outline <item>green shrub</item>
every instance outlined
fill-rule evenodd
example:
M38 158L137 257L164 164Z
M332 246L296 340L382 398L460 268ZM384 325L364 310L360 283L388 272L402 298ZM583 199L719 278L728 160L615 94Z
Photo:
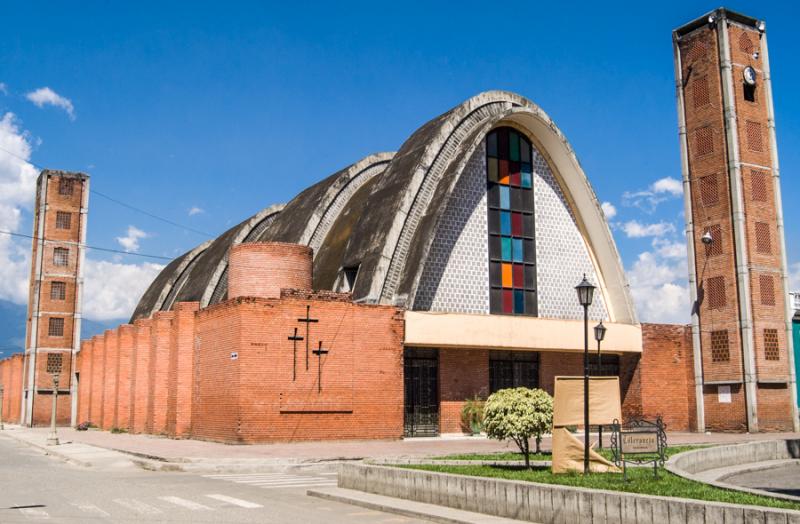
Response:
M552 428L553 400L551 396L541 389L517 388L511 388L498 391L489 396L484 406L484 428L489 438L514 441L524 456L526 467L530 467L530 456L529 439L535 436L536 452L540 453L541 436Z
M470 431L474 434L479 434L483 428L484 408L485 402L476 395L474 398L466 400L461 410L461 419L463 428Z

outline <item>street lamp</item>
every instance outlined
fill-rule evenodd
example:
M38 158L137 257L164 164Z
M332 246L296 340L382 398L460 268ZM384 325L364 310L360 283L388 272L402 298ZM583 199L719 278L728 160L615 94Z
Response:
M47 445L59 445L59 440L56 431L56 417L57 403L59 379L58 374L54 373L52 374L53 388L53 394L51 418L51 431L46 442Z
M601 363L601 353L600 349L601 343L604 338L607 328L603 325L602 318L600 323L594 327L594 331L595 339L597 342L597 366L598 374L602 372ZM603 445L603 439L602 435L603 431L603 427L601 423L598 430L599 434L599 448L602 449Z
M584 307L584 474L589 474L589 384L588 331L588 309L592 302L593 294L595 288L586 278L585 273L583 279L575 288L577 292L580 305Z

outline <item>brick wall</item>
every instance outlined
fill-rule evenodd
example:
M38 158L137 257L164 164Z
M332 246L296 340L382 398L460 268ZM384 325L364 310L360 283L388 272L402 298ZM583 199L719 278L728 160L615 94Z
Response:
M76 368L79 374L78 391L78 418L77 423L80 424L90 420L91 399L92 361L92 339L81 341L81 348L76 359Z
M0 383L3 387L2 410L3 421L8 422L15 423L19 422L22 393L22 382L23 354L16 354L0 361Z
M105 330L103 340L105 355L105 375L103 385L103 408L99 426L106 431L116 426L119 360L118 355L118 347L117 342L118 334L116 330Z
M279 298L282 288L303 289L312 289L312 249L302 245L270 242L271 243L242 243L231 248L229 259L229 287L228 298L246 296L268 298Z
M104 337L101 335L97 335L92 338L92 354L91 377L90 383L91 390L89 404L89 421L99 427L102 421L103 405L103 394L105 374L105 350Z
M116 401L117 411L115 419L115 427L122 429L129 429L130 415L131 383L131 376L134 345L134 339L135 329L133 325L126 324L117 327L118 355L118 376L117 397Z
M461 410L466 400L477 396L485 400L489 394L489 350L481 350L441 349L439 353L440 422L440 433L450 433L469 432L470 428L464 426L461 419Z
M170 436L177 437L187 436L191 427L192 403L192 394L194 374L194 362L195 314L199 309L199 302L178 303L174 309L175 316L172 325L170 350L167 421L167 431Z
M149 393L150 359L151 353L150 347L152 319L138 319L135 323L135 358L133 364L132 372L134 376L132 385L133 389L130 412L131 420L129 426L132 433L141 433L145 431L147 416Z
M170 311L168 312L156 312L153 316L153 323L151 331L150 352L149 364L150 368L146 432L156 434L165 434L167 430L167 417L169 382L169 366L171 339L171 328L175 313Z

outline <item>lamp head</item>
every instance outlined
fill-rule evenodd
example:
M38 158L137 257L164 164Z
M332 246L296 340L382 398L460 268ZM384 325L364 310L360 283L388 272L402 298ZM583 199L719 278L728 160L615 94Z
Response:
M702 243L706 245L709 245L713 243L713 238L710 232L711 231L707 231L702 235L701 239Z
M601 320L599 324L594 327L595 341L600 342L603 340L606 333L607 329Z
M580 284L577 285L575 289L576 289L578 296L579 302L582 306L587 307L591 305L595 288L587 279L584 273L583 279Z

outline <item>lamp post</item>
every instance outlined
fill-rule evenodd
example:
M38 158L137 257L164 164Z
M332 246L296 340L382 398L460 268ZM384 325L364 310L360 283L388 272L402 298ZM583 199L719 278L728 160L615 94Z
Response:
M592 302L593 294L595 288L586 278L585 273L583 279L575 288L577 292L580 305L584 307L584 474L589 474L589 371L588 342L589 338L588 331L588 309Z
M597 342L597 365L598 373L602 373L601 362L601 351L600 349L601 343L604 338L607 328L603 325L602 318L600 323L594 327L594 331L595 339ZM599 440L599 448L602 449L603 447L603 428L602 424L598 426Z
M57 404L58 390L59 378L58 374L54 373L52 374L53 386L53 394L51 418L51 431L46 442L47 445L59 445L59 440L56 431L56 416Z

